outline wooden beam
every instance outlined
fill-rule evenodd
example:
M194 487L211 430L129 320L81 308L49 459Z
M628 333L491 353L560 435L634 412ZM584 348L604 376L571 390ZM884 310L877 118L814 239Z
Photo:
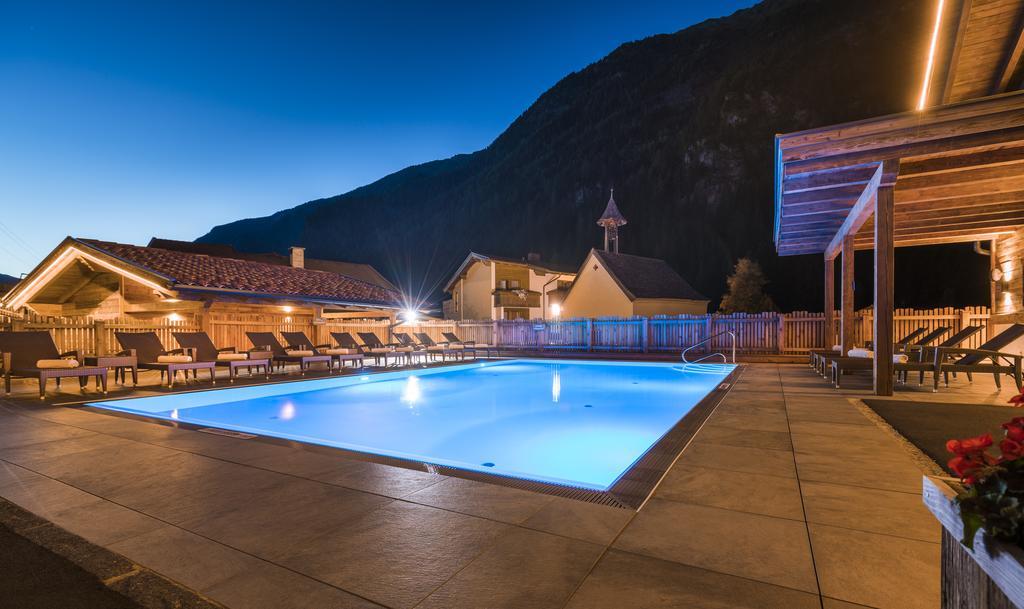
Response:
M991 91L992 96L1009 90L1011 79L1015 73L1020 63L1021 57L1024 52L1024 8L1022 8L1018 17L1014 35L1010 39L1001 65Z
M844 356L853 347L854 337L854 316L855 312L854 289L855 252L853 236L849 235L843 242L841 270L841 297L840 338L841 352Z
M831 241L825 252L826 257L833 258L838 254L844 239L857 233L873 212L874 202L879 185L882 181L883 164L879 164L874 173L860 194L843 223ZM895 182L895 175L891 179Z
M829 349L835 344L834 321L835 306L834 299L834 290L835 258L830 258L826 256L824 259L824 304L823 308L824 318L824 343L823 348Z
M875 199L874 254L874 309L873 313L874 325L873 337L874 345L874 390L876 395L887 396L893 393L894 372L893 355L894 280L894 189L892 183L883 183L878 187ZM898 173L898 162L886 161L883 165L885 173L892 174Z

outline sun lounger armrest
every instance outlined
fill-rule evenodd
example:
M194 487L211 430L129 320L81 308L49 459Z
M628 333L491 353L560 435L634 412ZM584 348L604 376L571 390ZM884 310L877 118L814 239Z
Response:
M61 358L71 358L77 360L81 360L80 354L78 349L62 353L58 356Z
M990 358L994 361L1001 358L1019 363L1024 356L1019 354L980 349L956 348L951 348L941 347L936 350L936 363L941 363L943 356L947 357L951 355L979 355Z
M237 353L237 348L232 346L232 347L217 348L217 353Z
M136 349L127 349L113 354L117 357L136 357Z
M8 352L3 352L5 353L0 354L0 370L4 371L5 373L11 369L12 358L12 354Z
M162 351L159 355L185 355L187 351L183 348L178 348Z
M248 351L252 352L254 351L267 352L271 352L273 348L269 345L257 345Z

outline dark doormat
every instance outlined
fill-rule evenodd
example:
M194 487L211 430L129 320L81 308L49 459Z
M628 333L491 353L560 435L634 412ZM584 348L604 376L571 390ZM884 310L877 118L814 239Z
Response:
M996 444L1003 435L1000 425L1015 417L1024 416L1024 408L986 405L868 399L864 399L865 403L899 433L923 452L950 474L946 465L951 456L944 447L948 439L959 439L991 433Z

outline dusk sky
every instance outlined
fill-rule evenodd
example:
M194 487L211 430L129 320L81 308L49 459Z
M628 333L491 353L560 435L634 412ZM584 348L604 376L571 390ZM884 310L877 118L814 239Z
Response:
M0 273L24 274L67 234L143 244L153 235L192 240L219 223L275 212L315 198L343 193L406 166L484 148L543 92L565 75L601 58L621 43L668 32L748 6L752 0L532 2L227 3L139 2L54 3L7 0L0 8Z

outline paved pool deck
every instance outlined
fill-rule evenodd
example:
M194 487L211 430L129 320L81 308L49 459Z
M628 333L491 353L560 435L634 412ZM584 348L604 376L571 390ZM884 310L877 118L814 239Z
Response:
M939 605L939 527L920 502L921 470L903 444L863 414L856 399L868 395L868 376L837 393L805 365L751 364L639 512L353 459L304 448L214 435L85 410L22 400L0 400L0 497L233 609L262 608L547 608L598 609L689 607L771 609L933 609ZM938 394L912 389L899 392L899 399L1000 402L1014 393L980 376ZM30 397L35 389L26 382L17 391Z

